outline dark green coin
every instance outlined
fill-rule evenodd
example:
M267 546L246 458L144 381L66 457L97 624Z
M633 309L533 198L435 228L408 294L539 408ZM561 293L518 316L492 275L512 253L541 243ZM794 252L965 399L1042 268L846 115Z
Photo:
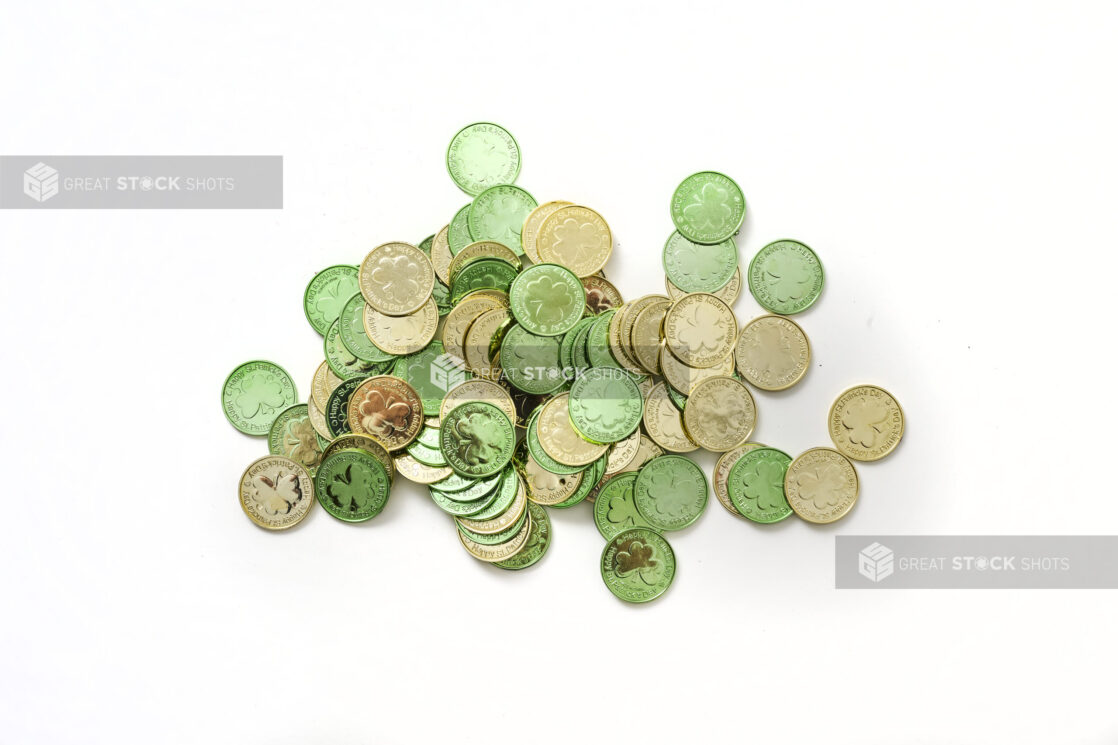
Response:
M613 316L617 313L617 309L611 309L597 316L588 334L586 345L589 362L594 367L611 367L621 369L621 367L612 354L609 343L609 327Z
M709 496L709 487L703 470L687 457L680 455L664 455L652 459L641 467L634 485L634 498L637 509L654 528L665 531L678 530L693 524L705 510Z
M528 503L526 513L530 515L532 522L526 544L518 553L508 559L493 564L499 568L511 570L519 570L527 568L537 563L547 551L550 545L552 531L549 516L544 508L534 503Z
M354 392L367 377L355 377L344 381L329 395L326 411L322 412L326 419L328 432L335 438L351 432L348 417L349 402Z
M473 242L470 235L468 224L468 217L471 209L471 205L467 204L456 213L448 226L448 232L447 237L450 250L452 255L456 255L466 246Z
M823 267L814 251L804 244L793 240L780 240L764 246L751 261L748 272L748 284L751 292L761 306L773 313L787 315L798 313L810 307L820 296L824 281Z
M582 319L585 309L586 295L585 288L577 276L568 269L557 264L539 263L526 269L516 277L509 290L511 311L516 320L527 330L539 336L557 336L570 330Z
M731 501L741 514L752 521L765 524L779 522L794 513L785 496L784 483L785 475L792 459L788 454L773 448L758 448L743 455L732 467L727 478L727 488Z
M664 537L656 531L645 528L632 528L621 532L612 538L603 550L600 565L602 578L609 590L617 597L627 602L638 603L650 601L660 596L668 589L675 575L676 561L673 551Z
M321 438L314 429L309 418L309 409L307 404L296 404L281 411L271 426L268 437L270 453L286 457L304 466L313 477L322 458L324 447Z
M739 186L726 175L712 171L703 171L687 177L674 192L671 203L671 216L678 231L686 238L696 243L715 244L720 243L733 236L742 224L746 209L745 199Z
M429 257L430 257L434 238L434 235L431 235L415 245Z
M375 362L359 359L346 348L340 337L340 321L336 319L330 326L324 337L324 351L326 362L335 375L344 380L356 377L365 377L382 372L389 365L388 361Z
M687 293L701 292L708 293L716 292L732 279L738 267L738 253L736 244L731 237L717 244L700 244L689 240L676 230L667 240L663 250L662 261L666 276L675 286Z
M376 457L361 449L345 449L332 452L323 460L315 476L315 492L319 502L332 516L347 522L360 522L371 519L381 512L389 498L390 482L384 467Z
M318 333L324 335L331 324L337 319L344 304L358 289L358 268L351 265L335 265L322 270L312 278L305 291L304 298L304 311L309 322Z
M452 303L456 304L468 294L477 290L487 289L498 290L507 294L517 275L517 268L502 259L486 258L472 262L462 269L453 280L450 290Z
M358 291L344 304L338 318L338 338L343 346L357 361L369 364L385 363L393 360L395 356L376 347L365 331L364 320L366 305L363 295Z
M414 389L421 399L425 416L438 416L441 406L446 394L445 384L439 384L437 380L446 381L445 374L440 377L438 372L445 359L445 351L442 343L436 340L429 343L427 347L413 354L397 358L394 364L393 375L404 380ZM472 373L465 371L465 379L472 378Z
M283 368L269 361L257 360L244 363L235 368L226 379L222 388L222 406L226 417L235 428L244 433L256 436L268 435L273 423L281 411L296 403L297 397L294 381Z
M595 367L586 371L574 381L571 387L568 405L571 423L583 438L596 443L615 443L631 435L640 424L643 412L643 398L637 385L624 371L613 368Z
M599 532L608 540L624 530L635 527L652 527L637 509L634 498L634 484L637 477L637 473L621 473L607 481L598 494L594 503L594 519Z
M468 401L449 411L440 428L440 445L448 464L456 473L473 478L483 478L500 472L510 462L516 443L515 430L507 415L494 405L479 401Z
M559 355L561 340L554 336L540 336L533 334L522 326L516 325L508 330L501 344L500 359L501 366L509 383L525 393L536 394L552 393L562 387L566 382L562 369Z
M500 184L489 188L477 195L471 205L467 219L470 234L474 241L495 241L501 243L518 255L522 255L521 231L527 217L538 205L534 197L525 190L510 184Z

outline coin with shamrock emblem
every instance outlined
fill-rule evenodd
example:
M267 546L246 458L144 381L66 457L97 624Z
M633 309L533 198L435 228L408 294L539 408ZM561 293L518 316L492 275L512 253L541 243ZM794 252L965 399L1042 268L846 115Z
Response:
M424 424L424 404L416 392L406 381L394 376L380 375L366 379L353 391L347 405L347 422L352 432L370 435L380 442L387 451L393 452L404 448L418 436Z
M271 455L259 459L250 464L243 474L239 484L239 500L245 513L256 525L269 530L281 530L291 528L305 518L314 500L314 488L311 476L303 466L287 457Z
M451 303L457 303L471 293L480 290L495 290L504 293L508 293L510 286L518 276L517 268L502 259L484 258L473 262L462 268L454 278L450 287Z
M401 242L390 242L378 246L370 251L362 262L358 275L359 289L372 309L389 316L404 316L419 310L431 297L435 279L435 274L431 260L415 246Z
M542 221L536 240L536 246L541 261L559 264L566 267L579 277L587 277L601 270L611 256L613 244L612 233L604 218L594 210L580 205L570 205L561 207Z
M624 371L613 368L590 368L575 380L571 388L569 398L569 411L571 422L582 437L593 442L602 443L615 443L631 435L639 426L643 411L642 395L636 384Z
M651 529L643 528L632 528L621 532L612 538L603 551L600 564L601 575L607 587L615 596L627 602L638 603L650 601L662 595L669 587L675 575L676 559L671 546L661 534Z
M345 303L358 289L358 270L352 265L335 265L322 270L315 275L306 288L303 301L305 314L312 327L322 336L329 327L338 317Z
M594 503L594 519L596 527L606 540L610 540L619 533L633 527L651 527L650 523L641 514L637 508L634 499L634 485L638 473L622 473L615 476L601 486Z
M707 506L709 489L705 475L701 468L688 458L680 455L664 455L651 460L640 469L634 483L634 502L638 510L653 527L662 530L678 530L693 524L701 515Z
M471 206L468 215L468 228L473 241L495 241L504 245L518 255L523 255L521 232L526 219L537 206L535 198L522 188L506 184L491 187L477 196Z
M562 387L566 381L564 377L560 359L561 339L556 336L542 336L531 333L524 326L514 325L509 329L501 343L500 356L501 367L509 383L517 389L529 394L545 394L553 392Z
M510 287L510 305L514 317L527 331L540 336L557 336L565 333L574 327L582 318L585 309L586 297L585 288L573 272L560 265L543 263L531 266L518 275Z
M694 243L676 230L667 240L663 250L662 261L667 279L684 292L715 292L726 285L732 278L738 267L738 256L737 247L732 238L713 244Z
M758 252L749 265L747 279L750 290L759 304L773 314L790 315L804 311L816 301L821 293L824 281L823 267L814 251L804 244L793 240L781 240L766 245Z
M757 410L753 397L745 385L733 377L720 376L708 378L694 387L688 397L683 413L683 425L690 438L701 447L713 452L726 452L745 442L756 426Z
M739 186L729 176L713 171L703 171L687 177L676 189L671 199L671 216L678 231L686 238L696 243L709 244L718 244L730 238L737 232L743 221L746 209L745 199Z
M488 122L478 122L466 126L456 133L449 144L446 156L446 165L452 179L458 187L471 196L477 195L494 185L514 183L521 167L521 156L519 147L514 137L504 127Z
M839 452L828 448L813 448L797 456L788 467L784 482L786 498L793 511L800 517L809 522L820 524L832 523L848 514L856 502L859 491L859 480L853 464Z
M269 433L269 451L274 455L282 455L299 463L313 476L324 454L316 432L311 422L307 404L296 404L283 410L273 423Z
M664 334L666 345L679 360L692 368L710 368L725 360L733 353L737 334L737 323L731 308L712 294L695 293L686 295L674 303L664 318Z
M471 478L483 478L499 472L510 462L516 442L514 427L506 414L494 405L479 401L462 404L449 412L440 429L440 447L450 466L456 473Z
M902 409L894 397L882 388L871 385L860 385L844 391L833 404L828 415L828 425L831 438L840 453L857 461L875 461L885 457L895 449L903 436L905 423Z
M735 348L735 363L738 371L747 381L763 390L775 391L784 390L797 383L806 373L811 360L810 344L802 328L791 319L775 315L764 315L749 321L742 329Z
M562 207L572 205L569 201L550 201L540 205L529 214L522 228L521 241L524 254L534 263L541 263L537 249L536 240L540 226L544 219Z
M774 448L762 447L744 453L731 468L727 480L727 488L731 502L740 514L754 522L767 524L778 522L790 516L793 512L785 496L784 481L785 475L792 459L785 453Z
M267 435L280 411L296 403L297 397L294 381L284 369L272 362L257 360L240 364L225 380L222 390L222 407L228 421L237 429L246 434L257 436Z
M322 507L334 517L345 522L363 522L378 515L387 503L391 482L381 462L367 451L360 449L346 449L332 452L324 459L315 476L315 493Z

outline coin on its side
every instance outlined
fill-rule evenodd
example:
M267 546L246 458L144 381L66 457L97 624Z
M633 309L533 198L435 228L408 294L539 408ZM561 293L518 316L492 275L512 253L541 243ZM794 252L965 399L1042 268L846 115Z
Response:
M662 330L664 317L671 305L671 300L659 298L636 311L630 331L630 343L635 357L639 364L648 372L655 375L661 375L660 357L662 348Z
M775 315L764 315L749 321L741 330L735 349L735 362L738 372L750 383L763 390L778 391L788 389L802 379L810 364L811 354L809 341L802 328L790 319Z
M674 553L665 538L656 531L645 528L632 528L615 535L603 550L600 565L602 578L609 590L620 599L627 602L638 603L650 601L662 595L668 589L675 575L676 563Z
M466 364L474 374L489 380L497 380L501 378L501 368L499 358L500 343L512 322L511 315L507 308L497 308L485 312L472 323L467 332L464 346Z
M442 228L435 236L431 246L430 259L433 269L439 280L445 285L450 286L449 267L454 257L449 248L449 225Z
M684 429L680 410L671 402L665 382L659 382L653 387L646 400L643 418L644 426L650 437L658 446L670 452L683 453L695 450L699 447L688 435Z
M667 346L676 357L686 365L696 368L710 368L723 361L733 353L737 334L737 322L730 307L713 295L702 293L691 293L675 302L666 314L664 321L664 335Z
M579 277L585 277L596 273L606 264L612 252L613 240L609 226L601 215L592 209L579 205L571 205L562 207L544 219L540 226L536 244L541 261L563 265Z
M800 517L809 522L820 524L832 523L848 514L856 502L859 492L859 480L853 464L839 452L828 448L813 448L797 456L788 467L784 483L786 497L791 508Z
M415 312L430 300L435 280L435 275L432 262L424 253L411 244L400 242L389 242L376 247L369 252L361 264L358 276L360 290L366 301L375 311L392 316L404 316Z
M331 433L323 410L319 408L315 402L313 396L307 401L309 419L317 434L328 442L334 437Z
M395 452L405 447L415 439L424 425L425 418L423 403L416 391L405 381L394 376L380 375L365 379L351 395L347 409L347 421L352 432L373 436L388 452Z
M420 351L434 338L439 322L438 308L432 297L428 299L417 311L406 315L392 316L381 313L370 306L366 306L364 320L366 332L375 345L384 351L394 355L407 355Z
M314 501L314 488L311 476L305 468L291 459L282 456L270 455L256 460L248 466L241 478L238 492L241 505L245 513L256 525L269 530L281 530L293 527L305 518Z
M683 412L683 424L689 438L701 447L713 452L725 452L745 442L752 433L756 423L757 411L753 397L745 385L731 376L708 378L692 389Z
M562 207L573 204L566 201L550 201L540 205L529 214L522 227L521 236L521 242L525 255L534 263L541 263L537 248L537 238L540 226L547 217Z
M844 391L832 405L828 415L828 427L830 436L838 451L849 458L860 461L875 461L885 457L895 449L903 436L905 425L903 412L898 402L890 393L879 387L871 385L859 385Z

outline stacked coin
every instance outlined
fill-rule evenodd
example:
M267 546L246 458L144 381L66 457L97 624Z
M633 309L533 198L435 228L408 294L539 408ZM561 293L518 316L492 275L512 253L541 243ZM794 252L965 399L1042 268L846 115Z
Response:
M711 487L703 470L684 454L701 448L721 454L711 480L716 498L730 513L757 523L773 523L795 514L812 523L830 523L849 513L858 496L858 477L850 460L875 461L894 451L903 433L903 414L894 397L876 386L858 386L839 395L827 418L834 449L816 447L796 457L751 441L759 413L753 391L784 391L803 379L810 363L810 345L803 329L789 317L812 306L823 291L823 270L816 254L800 241L779 240L762 247L745 272L749 291L766 312L739 327L733 308L743 288L735 238L746 215L745 198L735 181L720 173L705 170L685 178L671 198L672 233L662 249L666 294L649 294L627 303L602 271L613 251L613 233L600 212L562 199L539 203L515 182L521 168L519 144L496 123L475 123L457 132L446 153L446 166L454 183L471 198L441 230L416 244L389 241L372 249L358 265L333 265L314 275L304 294L304 314L323 339L323 360L312 377L310 398L300 403L292 377L274 363L253 360L236 368L223 386L223 409L234 426L248 434L268 436L270 455L255 461L243 474L239 490L243 511L262 528L283 529L301 522L316 499L331 516L348 523L369 520L384 510L396 473L427 487L431 500L450 517L459 542L471 556L504 569L523 569L540 561L551 542L548 508L566 509L590 500L594 522L606 541L599 567L608 590L630 603L662 596L675 577L676 557L664 534L694 525L706 508Z

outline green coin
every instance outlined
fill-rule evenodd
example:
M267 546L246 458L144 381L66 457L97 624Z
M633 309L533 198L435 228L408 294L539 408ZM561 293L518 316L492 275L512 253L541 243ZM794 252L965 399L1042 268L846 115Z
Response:
M439 426L426 425L420 432L415 441L433 449L438 449L440 445L439 442Z
M226 379L222 388L222 406L226 417L235 428L244 433L257 436L268 435L272 425L280 411L296 403L297 397L294 381L284 369L272 362L258 360L244 363L235 368Z
M568 405L571 422L581 437L598 444L618 442L633 433L640 424L643 412L643 398L637 385L622 369L597 367L588 369L572 383Z
M270 454L287 457L305 467L312 477L315 473L322 458L324 446L320 443L322 439L315 431L309 417L309 409L307 404L296 404L281 411L271 426L268 437Z
M500 490L496 499L487 507L483 510L470 516L470 520L485 521L491 520L505 513L515 501L520 484L515 468L506 468L501 477Z
M439 316L446 316L453 308L449 287L436 278L433 285L432 292L432 298L435 302L437 307Z
M621 367L614 357L610 349L609 338L609 327L613 316L617 313L617 309L610 309L597 316L588 334L586 343L588 359L592 367L609 367L621 369Z
M434 235L431 235L415 245L429 257L430 257L434 238Z
M727 477L727 489L732 503L742 515L755 522L767 524L778 522L790 516L793 512L785 497L784 478L792 459L788 454L773 448L758 448L743 455L732 467Z
M493 564L497 567L510 570L519 570L527 568L537 563L547 551L550 545L552 531L549 516L544 508L534 503L528 503L526 513L530 515L532 521L528 538L524 547L516 554L508 559Z
M362 294L358 291L346 301L338 317L338 338L342 345L356 360L367 363L384 363L394 360L394 355L383 351L372 342L365 330L364 320L366 303Z
M474 241L496 241L506 246L519 256L523 254L521 243L521 230L528 215L538 206L536 200L527 191L515 186L504 184L491 187L476 196L469 210L468 221L469 232Z
M569 475L583 470L584 466L570 466L557 462L545 451L540 443L538 433L538 426L539 410L537 409L531 416L527 424L525 438L528 451L541 468L549 472L558 475Z
M620 473L607 481L598 494L594 504L594 519L599 532L608 540L624 530L635 527L652 527L636 508L634 486L638 473Z
M586 499L600 481L606 469L608 462L608 452L589 466L583 471L583 475L578 487L569 499L551 506L556 509L566 509L580 503Z
M519 146L511 134L501 126L486 122L479 122L468 125L455 134L450 143L446 157L447 168L453 181L467 194L476 195L495 185L514 183L520 170L521 158Z
M761 306L773 313L784 315L791 315L805 310L817 300L823 288L824 276L822 265L814 251L804 244L793 240L781 240L766 245L758 252L749 265L748 280L750 291Z
M494 405L479 401L469 401L452 409L443 421L440 430L440 445L449 465L456 473L473 478L482 478L498 473L510 462L516 442L515 430L507 415Z
M436 492L441 496L455 502L475 502L490 494L500 486L503 475L500 474L483 479L474 479L468 488L449 492L437 487L441 484L430 485L429 491Z
M511 313L526 330L541 336L556 336L568 332L582 319L586 300L585 289L578 277L571 271L557 264L540 263L527 268L515 278L509 291Z
M491 507L499 498L503 492L501 479L499 476L482 483L492 484L488 491L480 496L470 501L461 501L451 498L462 494L447 495L434 489L429 489L430 496L443 511L451 515L459 517L471 517L479 514Z
M706 477L702 469L687 457L679 455L664 455L652 459L640 468L634 486L634 499L637 509L652 526L660 530L679 530L692 524L701 516L708 502L709 489Z
M333 373L343 380L377 374L384 370L389 362L377 362L359 359L342 343L340 333L341 320L336 319L327 330L324 339L324 353L327 364Z
M335 518L348 522L360 522L368 520L380 513L388 500L390 485L389 479L384 467L376 457L361 449L346 449L333 452L323 460L315 476L315 493L321 505Z
M328 432L335 438L351 432L348 417L349 402L354 392L367 377L361 376L345 380L330 393L326 409L323 413L326 419Z
M447 466L446 459L438 448L432 448L418 442L414 442L406 447L406 452L417 461L422 464L436 468L442 468Z
M322 270L312 278L305 291L304 298L304 311L309 322L319 334L324 334L332 323L337 319L344 304L358 289L358 268L351 265L335 265Z
M474 291L484 289L492 289L507 293L517 276L517 269L507 262L500 259L488 258L472 262L465 267L455 276L450 289L452 303L456 304L465 296Z
M442 385L435 380L446 380L445 374L440 377L438 372L445 358L445 351L442 343L435 339L423 349L413 354L397 358L393 368L393 375L404 380L414 389L421 399L425 416L438 416L441 406L446 394L445 381ZM472 378L472 373L465 371L465 379Z
M467 204L456 213L449 224L447 231L447 240L452 255L457 255L463 248L473 242L471 238L468 222L468 218L471 208L471 204Z
M474 486L479 480L463 477L458 474L452 473L451 475L442 480L430 485L430 488L434 488L445 493L450 493L459 492Z
M514 325L506 334L502 341L500 353L500 364L509 383L523 392L533 394L545 394L553 392L562 387L566 382L561 367L559 352L561 343L559 337L547 336L539 336L531 333L522 326Z
M627 602L638 603L650 601L660 596L668 589L675 575L676 563L674 552L664 537L656 531L645 528L632 528L615 535L603 550L600 567L603 580L610 591L619 598Z
M576 334L574 342L572 346L572 357L573 369L568 377L573 377L580 374L591 366L588 354L588 346L587 341L591 330L598 317L587 318L588 323L584 326L575 329L570 332Z
M720 243L733 236L742 224L746 208L745 199L738 185L729 177L715 171L703 171L687 177L674 192L671 203L671 216L677 230L686 238L696 243L715 244Z
M581 332L594 322L594 317L589 317L581 320L569 331L563 337L560 348L560 362L566 380L573 380L575 376L581 373L576 364L575 354L576 344Z
M738 250L733 238L714 244L702 244L691 241L675 230L666 242L662 254L663 268L668 279L677 287L687 293L701 292L712 293L720 289L732 279L738 267Z
M494 545L507 542L516 536L524 525L524 521L528 518L529 512L526 508L517 520L509 527L496 533L488 534L477 533L465 527L456 520L456 526L461 533L472 540L483 545ZM476 520L477 518L471 516L470 520Z

